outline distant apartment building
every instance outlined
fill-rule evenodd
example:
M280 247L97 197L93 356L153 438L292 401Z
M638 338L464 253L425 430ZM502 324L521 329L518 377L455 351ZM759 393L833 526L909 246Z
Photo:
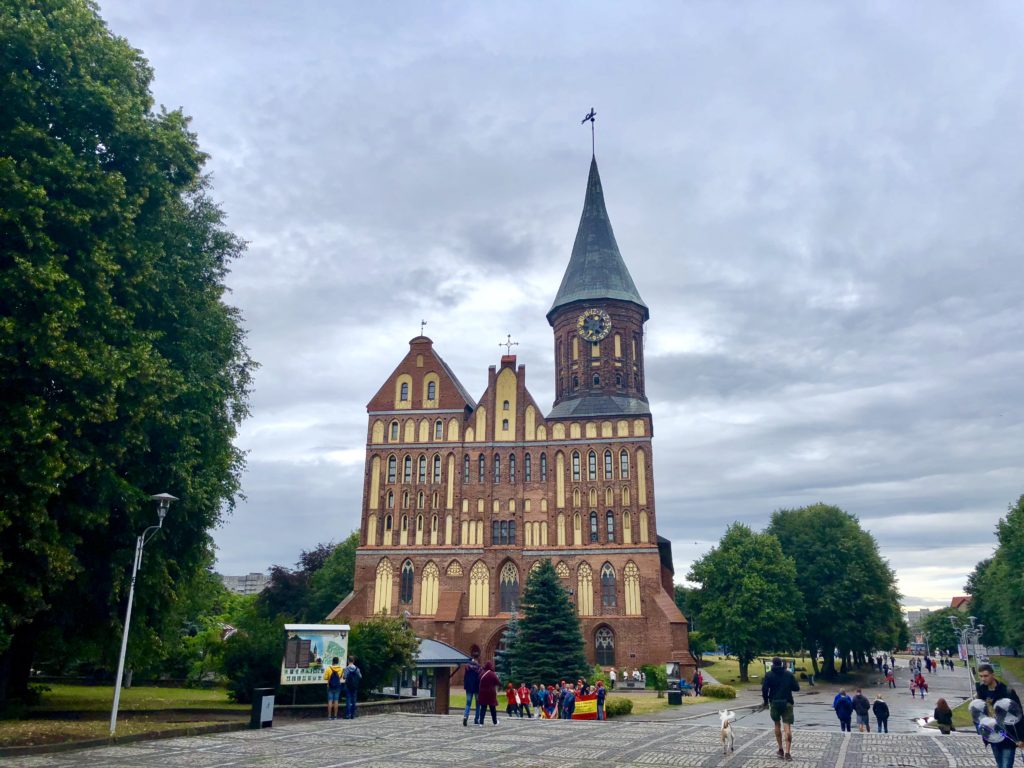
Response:
M250 595L257 594L265 588L269 580L267 574L259 572L253 572L245 575L235 576L221 575L222 582L227 589L235 593L245 595Z
M918 629L922 620L931 613L931 609L926 608L914 610L908 610L905 612L907 623L911 631L914 632Z

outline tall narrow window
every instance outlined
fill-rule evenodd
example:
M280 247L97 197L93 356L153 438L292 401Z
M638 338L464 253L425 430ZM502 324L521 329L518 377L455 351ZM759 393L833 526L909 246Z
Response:
M607 540L610 544L615 542L615 523L613 511L608 510L606 514L606 520Z
M394 509L394 493L389 491L386 498L386 505L388 509Z
M408 490L402 492L402 509L408 509L410 504L410 495Z
M628 479L630 475L630 465L629 454L624 448L620 453L620 479Z
M614 634L611 629L607 627L600 627L595 634L595 657L596 663L600 666L615 666Z
M427 469L426 458L420 455L418 463L418 480L421 484L426 482L426 473Z
M580 481L580 456L578 452L572 452L572 479L575 483Z
M486 470L485 465L485 458L483 454L480 454L478 458L478 482L482 484L485 480L485 474Z
M500 537L501 528L500 527L500 522L497 520L492 520L492 546L497 546L501 544Z
M500 521L500 545L508 545L508 521Z
M626 615L641 615L640 581L639 570L635 563L631 561L626 564L624 571L625 595L625 611Z
M509 479L510 483L515 483L516 479L516 458L514 454L509 456Z
M509 545L514 546L516 545L516 522L512 519L508 524L508 541Z
M503 419L502 422L502 430L504 431L508 431L509 429L509 419Z
M590 542L598 542L599 538L598 529L598 519L596 511L591 511L589 516L590 526Z
M604 454L604 480L610 480L613 478L613 459L611 451L606 450Z
M542 453L540 456L540 478L541 482L547 482L547 460L546 453Z
M412 458L409 456L405 456L403 463L403 482L407 483L411 482L412 478Z
M588 478L591 482L597 479L597 463L596 454L591 450L588 455Z
M503 410L506 411L510 410L510 403L508 400L504 400L503 403Z
M390 440L395 441L399 440L399 425L398 421L392 421L390 427Z
M433 381L429 381L427 385L427 400L432 401L436 399L436 383Z
M441 483L441 473L442 463L440 455L435 455L433 459L433 467L432 478L434 483Z
M400 401L408 401L409 397L409 384L406 382L402 382L400 389Z
M607 608L616 607L616 596L615 573L613 568L610 563L605 563L602 567L600 576L601 586L601 600L602 607Z
M600 377L598 374L594 374L592 378L592 383L594 387L599 387L600 385Z
M500 482L500 455L495 453L493 461L493 482L496 484Z
M463 482L468 483L470 479L470 458L468 454L464 456L463 467Z
M517 610L519 603L519 585L518 570L512 562L506 562L500 573L499 584L500 612L512 612Z
M443 422L440 420L436 420L434 426L434 440L443 440Z
M392 483L396 482L396 475L397 461L395 456L391 456L388 458L387 471L387 479L388 483Z
M524 457L524 478L525 482L532 482L532 465L531 454L527 453Z

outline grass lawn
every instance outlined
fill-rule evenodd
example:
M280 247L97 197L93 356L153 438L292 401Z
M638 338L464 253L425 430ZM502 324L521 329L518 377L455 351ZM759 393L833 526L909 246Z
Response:
M974 730L973 721L968 708L970 701L965 701L961 704L953 708L953 723L955 728L959 730L965 730L969 732Z
M1006 670L1019 682L1024 686L1024 657L1002 656L995 656L991 659L999 664ZM1019 690L1018 693L1024 693Z
M215 708L229 710L247 711L250 707L230 702L224 688L180 688L140 686L122 689L119 708L123 710L154 710L176 708ZM30 708L29 712L38 711L68 710L81 711L110 711L113 699L113 686L96 686L52 684L49 691L43 692L41 703Z
M37 745L105 738L109 735L109 719L89 720L14 720L0 721L0 746L4 747ZM138 717L119 719L117 729L118 737L142 733L157 732L174 728L197 727L225 721L200 720L196 721L173 720L157 715L147 715Z
M711 674L719 683L728 685L738 688L755 688L760 690L761 680L763 669L761 662L757 660L748 666L749 683L740 683L739 661L733 657L713 656L705 655L702 668Z

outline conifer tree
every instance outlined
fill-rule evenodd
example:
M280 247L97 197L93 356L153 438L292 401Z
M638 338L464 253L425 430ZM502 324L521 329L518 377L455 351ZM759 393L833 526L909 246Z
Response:
M579 620L550 560L546 559L528 577L521 606L522 617L518 624L518 636L515 648L515 664L517 674L530 682L550 684L562 679L571 680L588 676L591 671L585 657L583 640Z
M502 682L516 681L519 674L517 660L517 648L519 632L517 614L513 613L509 623L502 635L503 648L495 652L495 670Z

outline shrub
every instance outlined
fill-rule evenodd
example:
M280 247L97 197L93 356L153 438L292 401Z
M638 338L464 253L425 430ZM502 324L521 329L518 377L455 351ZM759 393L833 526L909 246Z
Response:
M701 692L703 696L720 699L734 699L737 695L736 689L732 686L720 684L714 685L703 685Z
M610 697L606 699L605 708L605 713L608 718L627 715L631 714L633 708L633 704L632 700L627 698Z

